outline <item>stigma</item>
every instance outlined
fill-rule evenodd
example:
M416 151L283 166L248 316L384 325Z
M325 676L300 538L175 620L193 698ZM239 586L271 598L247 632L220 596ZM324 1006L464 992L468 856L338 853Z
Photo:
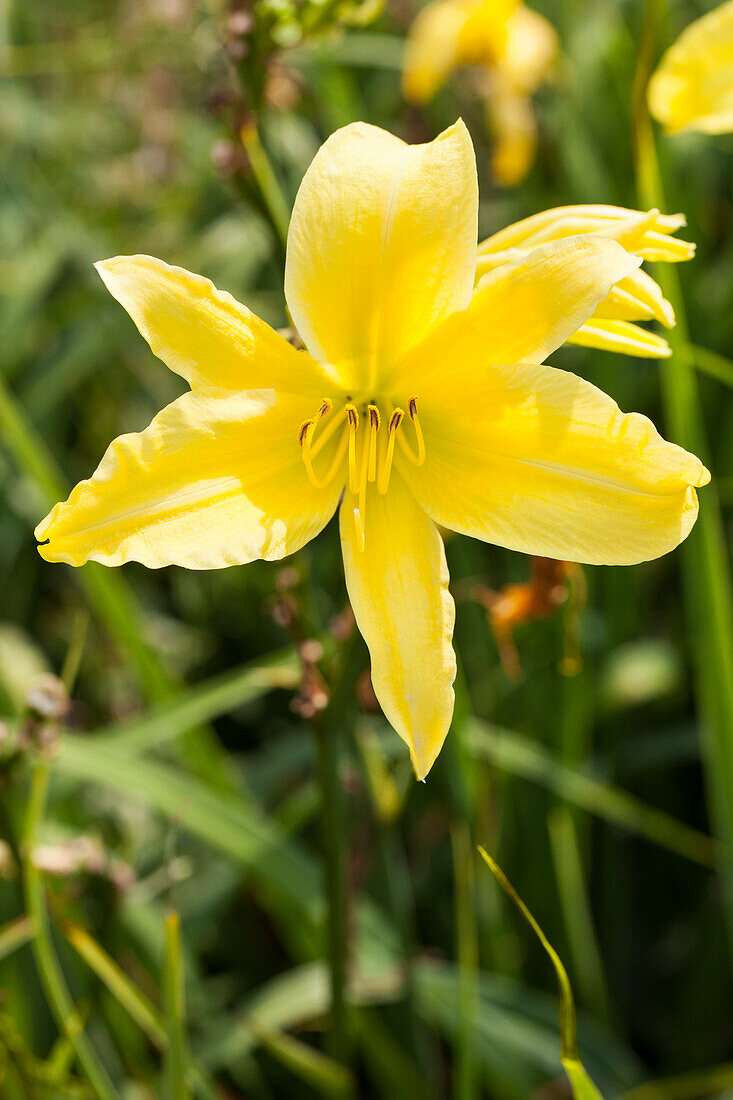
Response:
M367 487L371 483L382 496L388 492L397 445L409 463L419 466L425 462L426 452L424 438L418 415L417 399L413 394L406 403L407 412L400 406L374 400L358 404L349 398L336 410L330 398L324 398L315 414L299 425L298 440L308 478L315 488L325 489L338 477L342 477L346 491L344 506L351 508L358 546L363 550L365 545L365 522ZM407 416L414 439L408 439L402 426ZM316 460L327 447L330 457L326 462Z

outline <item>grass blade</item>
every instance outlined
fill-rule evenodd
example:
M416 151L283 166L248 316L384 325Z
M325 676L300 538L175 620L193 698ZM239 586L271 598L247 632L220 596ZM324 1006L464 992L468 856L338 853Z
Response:
M167 1033L162 1016L146 997L137 989L118 965L90 935L80 925L70 922L64 922L61 930L80 956L158 1049L163 1050L167 1043Z
M604 1022L609 1023L611 1015L609 997L590 904L576 828L571 812L566 806L557 806L549 815L548 826L552 856L570 950L578 978L577 985L581 993L581 1000Z
M181 949L180 921L177 913L171 913L165 921L166 946L163 984L167 1041L164 1077L166 1085L165 1092L166 1100L188 1100L189 1094L186 1082L185 999L185 993Z
M29 917L25 916L11 921L0 928L0 961L1 961L32 940L34 933L33 921Z
M574 1000L569 978L560 957L547 939L541 927L500 868L484 848L479 847L478 851L496 879L532 928L553 964L557 977L560 997L559 1006L559 1026L562 1063L569 1079L575 1100L602 1100L601 1094L586 1072L579 1058L577 1042L577 1024Z
M721 1093L725 1090L733 1089L733 1061L704 1069L645 1083L634 1088L625 1093L620 1100L696 1100L700 1097Z
M637 834L703 866L717 867L719 847L715 840L644 803L617 787L560 763L544 748L516 732L493 727L474 719L466 731L466 746L476 755L490 761L494 766L542 785L563 799L615 825Z
M52 1012L60 1031L66 1036L73 1047L81 1067L100 1100L119 1100L119 1095L82 1028L78 1024L78 1015L73 1005L67 985L52 943L50 925L41 875L33 860L33 854L37 845L39 827L44 814L49 777L48 761L39 760L34 769L27 813L23 849L23 876L26 905L35 930L33 947L40 978Z
M113 727L99 729L92 735L97 743L108 744L127 752L140 752L163 745L180 737L200 724L206 723L233 709L258 698L271 690L295 688L300 680L301 670L295 653L288 649L218 676L193 687L175 698L158 704L143 715Z
M278 1061L292 1072L302 1081L314 1088L320 1096L345 1097L353 1095L354 1087L353 1075L345 1066L305 1043L281 1031L256 1026L255 1033L260 1042Z
M273 913L280 912L290 927L296 913L297 937L302 948L312 955L321 945L325 917L319 864L304 847L286 835L252 803L243 796L215 790L202 780L171 765L130 755L86 738L65 734L54 763L57 772L137 795L151 807L175 820L180 827L197 836L248 869L252 875L254 884L266 893L266 903ZM378 907L364 899L359 910L359 930L364 948L387 966L396 955L394 930Z
M696 664L695 687L703 718L703 762L715 831L723 844L723 869L730 952L733 952L733 586L717 490L714 481L701 492L699 519L681 551L687 613ZM673 355L659 375L667 423L675 441L706 460L709 452L690 343L684 302L676 264L661 264L655 276L674 310L678 324L668 332ZM642 205L667 210L653 131L646 107L646 89L655 51L655 42L664 7L659 0L647 0L642 40L637 64L634 115L638 190Z
M469 828L465 824L455 823L451 830L454 870L454 914L456 934L456 954L459 970L459 1026L457 1030L456 1059L454 1074L454 1095L457 1100L474 1100L479 1094L473 1055L473 1037L478 1004L477 976L478 972L478 940L473 855Z
M687 349L689 357L696 368L701 372L733 388L733 362L718 352L695 345L690 344Z

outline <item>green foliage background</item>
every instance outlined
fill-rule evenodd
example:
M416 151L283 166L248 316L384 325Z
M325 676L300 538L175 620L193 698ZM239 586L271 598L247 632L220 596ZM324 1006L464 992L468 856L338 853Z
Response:
M363 27L332 29L336 15L354 23L358 11L257 0L248 54L226 9L187 0L78 0L72 5L4 0L0 4L0 702L5 719L0 763L0 1095L10 1100L76 1096L268 1098L294 1096L517 1098L566 1094L557 1035L555 977L541 948L475 855L478 842L495 855L565 961L579 1005L580 1057L605 1097L624 1095L650 1079L686 1076L633 1094L641 1098L723 1095L733 1088L730 950L733 915L719 872L733 851L733 823L724 806L733 730L726 704L727 574L707 540L637 569L587 568L588 603L580 618L581 672L563 677L560 667L571 621L562 613L517 631L524 676L514 683L503 674L485 611L460 595L474 579L493 588L528 576L522 556L456 537L446 547L458 603L456 721L427 784L415 784L403 745L370 706L361 641L336 641L346 595L334 525L285 566L261 563L213 573L50 567L35 554L32 528L69 484L89 475L112 437L141 427L181 390L95 276L92 261L119 253L146 252L205 274L276 326L285 325L281 239L237 136L251 110L288 206L318 145L338 126L362 118L413 140L429 139L462 114L477 146L483 235L549 206L587 201L638 206L631 111L644 14L639 0L565 0L537 5L557 26L564 54L555 81L538 96L540 150L529 179L511 192L490 183L484 109L460 73L425 112L405 108L399 83L402 42L412 11L400 0ZM718 357L675 350L683 366L695 359L710 465L728 528L732 496L733 195L731 138L658 137L667 211L685 211L698 257L678 270L692 341ZM290 706L301 675L286 621L293 618L326 648L326 670L351 685L328 713L326 736L338 740L342 821L337 839L347 868L349 1050L335 1052L324 1039L329 999L316 751L309 726ZM567 348L552 360L601 384L625 408L646 412L672 439L689 409L669 364ZM74 700L59 732L29 713L43 670L66 675ZM710 4L682 1L659 13L655 54ZM58 872L40 875L27 856L40 843ZM70 988L66 1002L49 981L57 961ZM38 753L38 739L59 737L61 751Z

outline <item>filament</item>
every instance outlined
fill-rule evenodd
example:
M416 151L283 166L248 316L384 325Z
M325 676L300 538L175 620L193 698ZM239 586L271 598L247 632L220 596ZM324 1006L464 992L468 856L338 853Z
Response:
M407 442L403 435L400 435L400 444L404 452L408 458L414 465L419 466L425 462L426 452L423 434L417 411L417 400L414 396L409 399L408 406L408 412L415 434L417 446L417 453L415 453Z
M343 461L348 439L348 433L344 433L337 447L331 462L324 476L319 478L313 466L313 459L338 428L341 419L337 416L321 434L317 442L313 444L313 439L318 423L332 411L332 403L329 398L325 398L315 416L303 422L299 430L299 442L302 448L302 455L308 478L315 487L319 489L327 487L333 479L340 465Z
M369 431L368 462L367 477L369 482L375 482L377 474L377 437L381 424L381 417L378 408L371 403L368 407L369 419Z
M326 425L320 433L317 440L312 445L311 452L311 457L314 459L337 430L342 421L343 409Z
M386 454L384 462L380 470L377 487L380 494L385 494L388 489L393 461L397 431L404 417L404 410L398 407L392 413L388 426L388 440Z
M359 417L356 407L349 402L346 406L346 413L348 421L349 434L348 443L348 478L349 488L351 492L356 492L358 488L358 483L356 463L356 434L358 429Z
M372 445L376 438L376 428L370 434L369 439L365 438L362 449L357 506L354 510L355 524L361 552L365 547L365 529L366 495L369 470L371 463L371 455Z
M426 448L417 408L417 397L411 396L407 404L407 413L400 407L393 407L386 422L387 436L384 447L380 445L379 436L382 426L382 413L374 401L362 406L361 416L355 403L349 398L323 428L322 423L333 411L332 399L324 398L315 415L302 422L297 432L308 479L316 489L326 488L340 473L347 461L346 480L348 492L354 495L352 508L357 546L363 551L365 544L365 519L368 484L373 483L382 496L388 491L394 462L397 441L411 463L419 467L425 462ZM329 443L333 444L330 459L322 477L316 472L314 462L318 455ZM399 430L407 414L416 438L412 445ZM359 435L359 428L362 421L366 430Z

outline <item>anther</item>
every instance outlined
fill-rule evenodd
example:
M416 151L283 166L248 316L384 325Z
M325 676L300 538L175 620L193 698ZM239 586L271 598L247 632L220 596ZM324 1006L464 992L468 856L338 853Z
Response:
M425 448L424 439L417 411L417 400L414 396L410 398L408 405L409 413L415 431L418 449L417 465L422 465L425 460Z
M304 446L309 429L315 424L315 420L311 418L302 423L299 429L298 440L301 447Z
M400 443L406 455L413 464L419 466L424 463L426 455L424 439L422 429L419 421L417 409L417 400L414 396L409 399L408 406L408 410L415 434L417 446L417 454L415 454L402 435L400 438Z
M388 430L390 433L394 433L400 425L404 417L404 411L398 407L394 411L390 419Z
M377 436L381 425L381 417L377 406L370 404L368 408L370 427L370 432L368 458L367 478L370 483L376 481Z
M331 412L333 405L329 398L325 398L322 403L315 417L310 418L301 424L298 435L299 442L303 450L303 459L309 479L315 488L325 488L333 479L339 466L343 461L347 443L346 432L343 436L337 447L331 463L324 477L319 479L313 466L313 460L317 454L333 435L342 421L340 417L335 418L320 435L317 444L312 444L317 425L321 419Z

